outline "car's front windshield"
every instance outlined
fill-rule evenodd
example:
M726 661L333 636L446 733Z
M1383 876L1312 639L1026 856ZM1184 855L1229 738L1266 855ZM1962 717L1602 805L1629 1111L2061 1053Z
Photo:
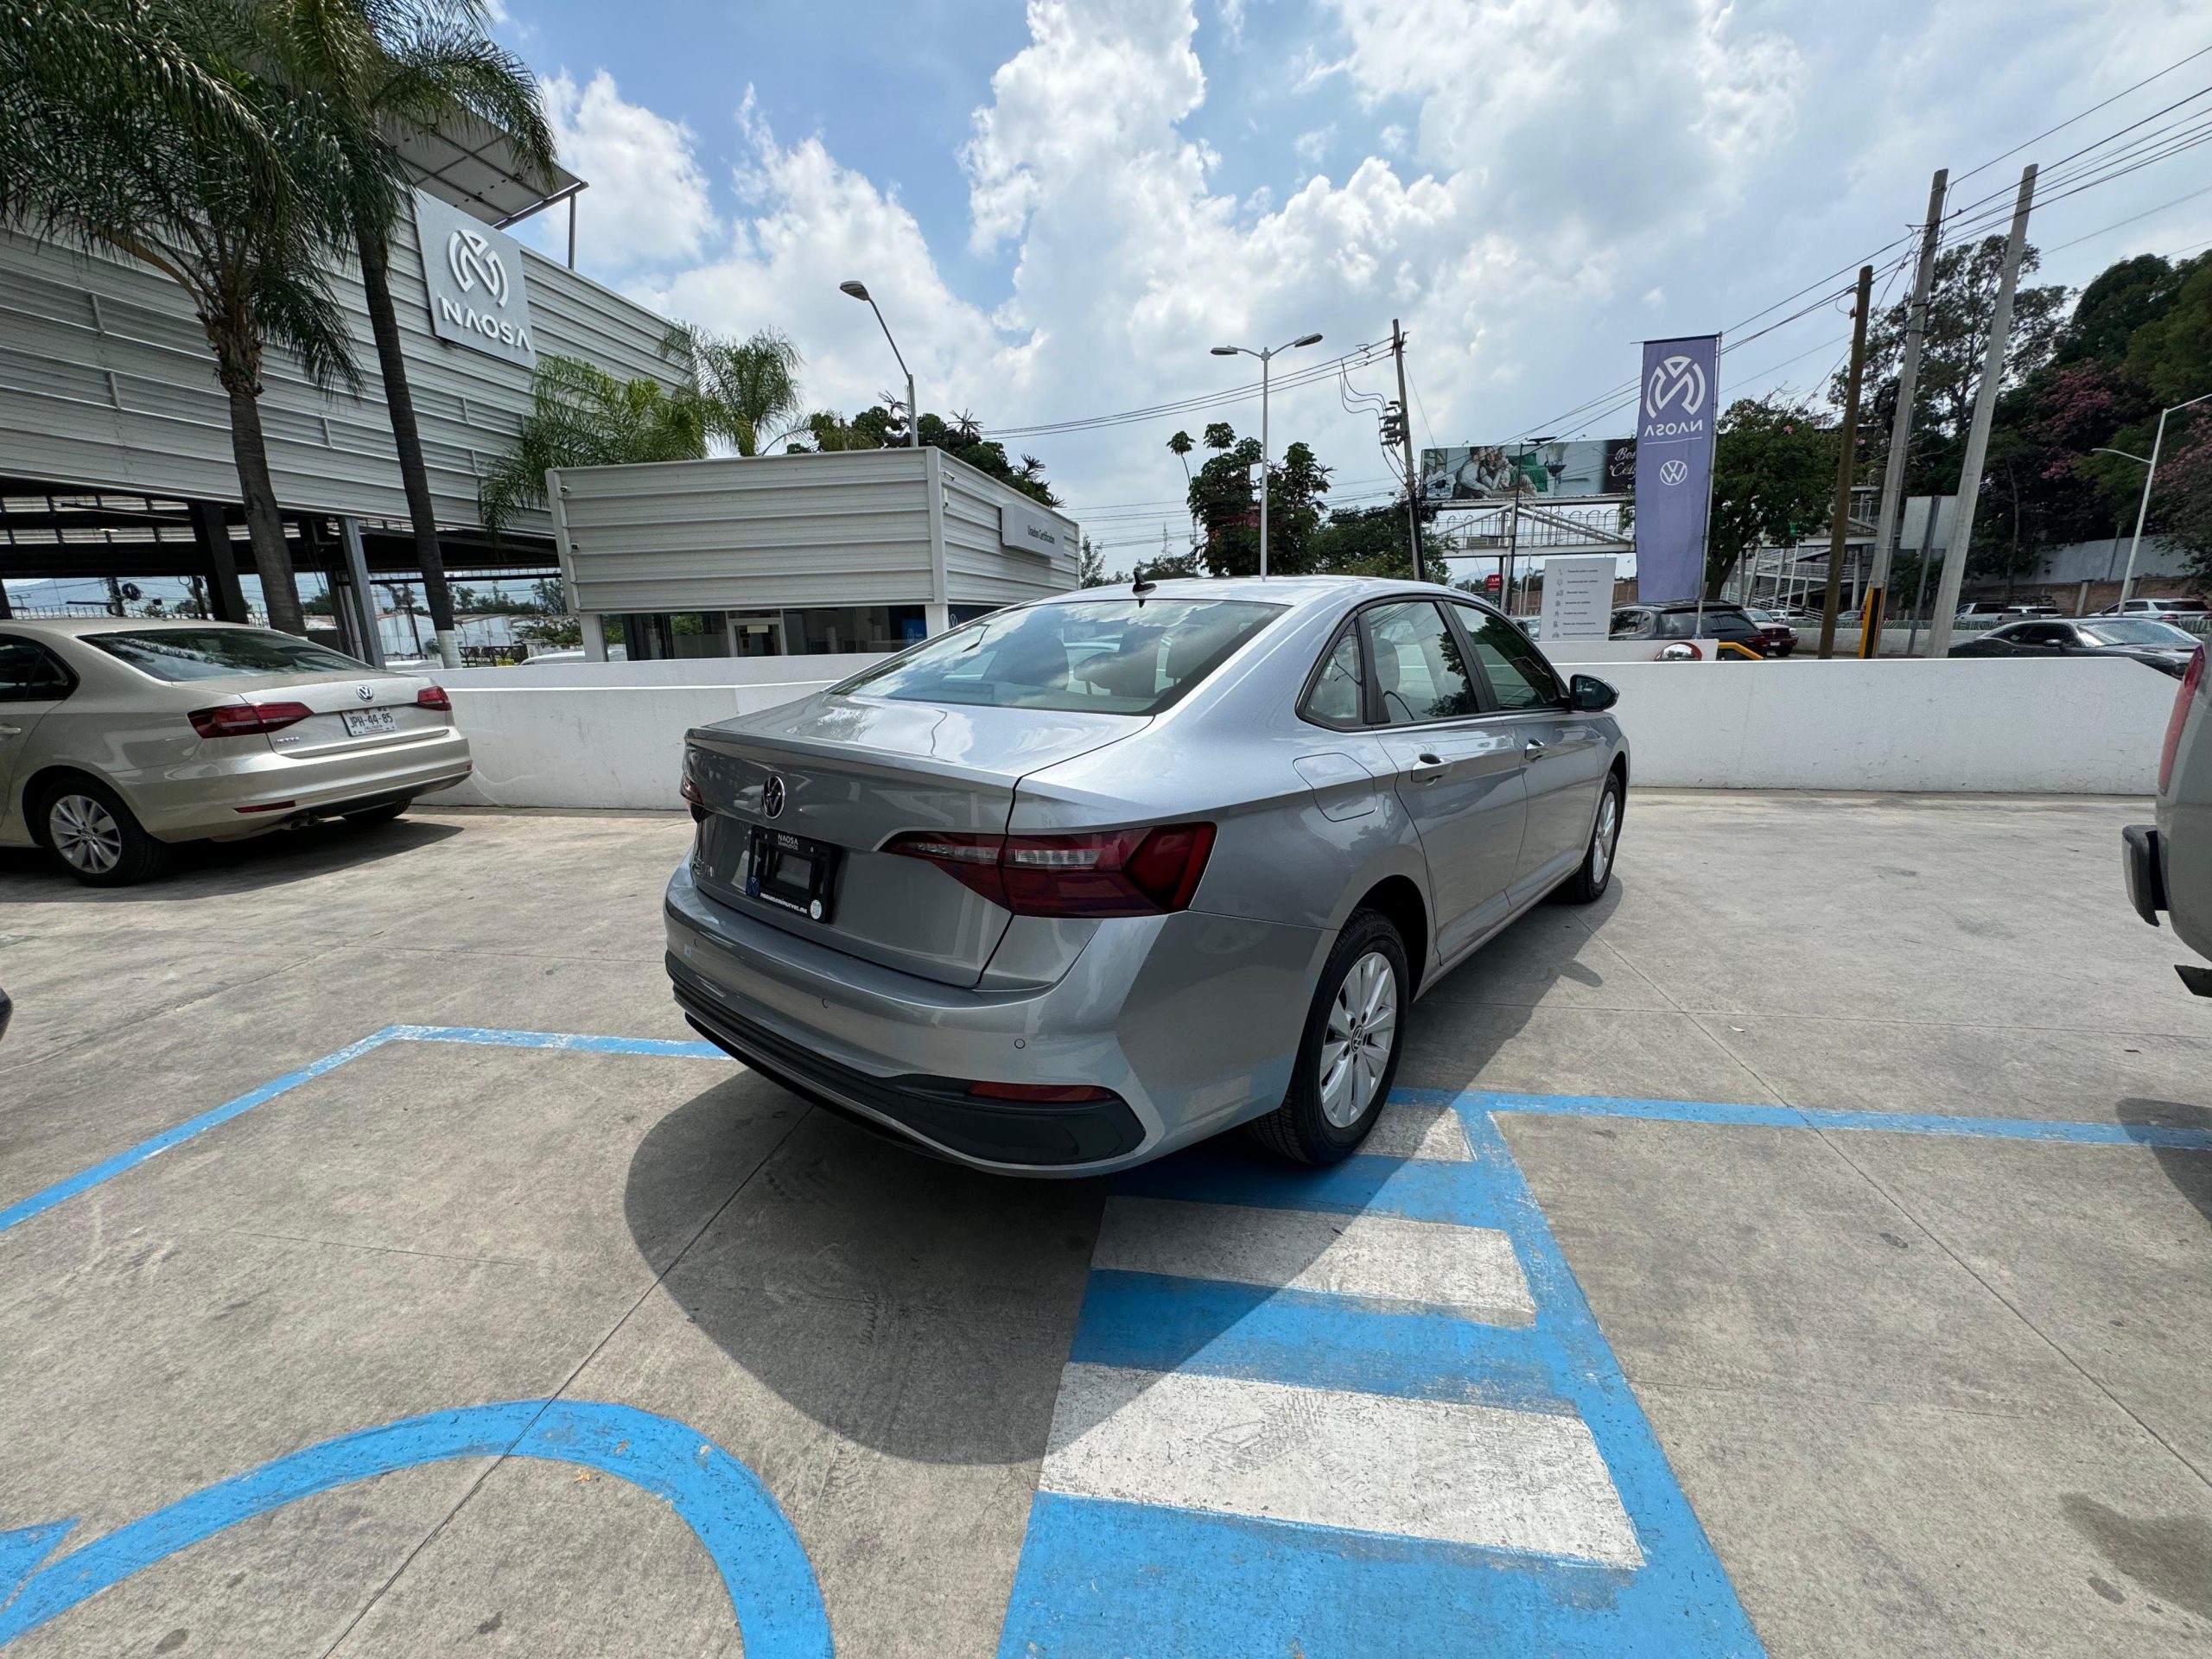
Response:
M1045 605L998 613L932 641L834 688L834 692L918 702L1131 715L1154 715L1190 691L1286 607L1252 601L1162 598L1141 601L1132 598Z
M2163 646L2189 648L2198 644L2196 637L2184 630L2164 622L2145 618L2106 619L2084 626L2083 631L2100 645Z
M335 652L291 635L270 630L240 627L210 627L92 633L86 641L156 679L175 682L212 678L321 672L359 673L368 665Z

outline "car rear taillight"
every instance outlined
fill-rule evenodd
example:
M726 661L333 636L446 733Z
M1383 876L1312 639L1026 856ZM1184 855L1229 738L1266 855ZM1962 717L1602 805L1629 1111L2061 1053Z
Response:
M1202 823L1083 834L1005 836L964 833L913 832L895 836L882 851L931 861L980 894L1017 914L1062 918L1110 918L1164 913L1186 908L1205 870L1215 836L1215 826Z
M200 737L210 738L270 733L311 718L312 709L295 701L219 705L191 712L188 717Z
M2163 745L2158 781L2158 792L2162 796L2167 793L2180 742L2192 702L2206 690L2206 647L2200 645L2194 652L2177 693Z
M416 701L418 707L449 711L452 706L448 694L439 685L432 683L419 690Z

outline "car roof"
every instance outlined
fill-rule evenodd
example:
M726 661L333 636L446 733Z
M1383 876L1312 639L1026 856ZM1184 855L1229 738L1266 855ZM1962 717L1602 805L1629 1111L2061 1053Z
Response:
M194 618L118 618L104 614L83 617L0 618L0 630L62 637L85 637L105 632L128 631L231 628L246 631L245 626Z
M1271 576L1268 577L1190 578L1161 579L1148 586L1145 599L1205 599L1254 601L1300 608L1351 599L1357 601L1400 594L1408 597L1447 597L1496 607L1479 595L1432 582L1341 575ZM1034 602L1040 606L1128 600L1135 596L1131 583L1117 582L1052 595Z

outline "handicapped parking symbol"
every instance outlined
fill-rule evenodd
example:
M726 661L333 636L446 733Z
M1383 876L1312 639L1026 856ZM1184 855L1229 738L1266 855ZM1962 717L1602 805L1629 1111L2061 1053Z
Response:
M679 1421L613 1403L525 1400L424 1414L324 1441L194 1493L43 1566L38 1566L75 1524L63 1520L0 1533L0 1648L135 1573L238 1522L334 1488L418 1465L461 1459L504 1455L579 1465L621 1479L664 1501L689 1524L722 1575L748 1659L828 1659L833 1649L824 1606L808 1557L772 1495L746 1466Z

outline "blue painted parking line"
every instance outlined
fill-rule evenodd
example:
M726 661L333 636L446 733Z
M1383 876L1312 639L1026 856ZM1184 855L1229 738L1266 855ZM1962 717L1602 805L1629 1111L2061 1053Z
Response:
M810 1562L773 1497L747 1466L681 1422L618 1404L538 1399L474 1407L406 1419L310 1446L201 1490L33 1571L74 1523L60 1521L0 1534L0 1648L148 1567L244 1521L311 1496L404 1468L452 1459L506 1456L577 1465L624 1480L667 1503L692 1529L722 1576L747 1655L766 1659L827 1659L833 1649L826 1615Z
M1489 1112L1461 1105L1471 1161L1402 1164L1395 1173L1295 1171L1216 1150L1125 1176L1116 1192L1246 1206L1249 1228L1268 1232L1281 1212L1343 1211L1351 1193L1415 1195L1420 1217L1503 1231L1525 1277L1534 1323L1488 1322L1349 1297L1158 1274L1095 1273L1082 1311L1001 1638L1001 1659L1103 1659L1123 1655L1474 1653L1758 1655L1762 1649Z
M2202 1151L2212 1149L2212 1130L2178 1126L1992 1117L1638 1098L1402 1088L1393 1091L1393 1101L1453 1106L1491 1113L1563 1116L1617 1117L1662 1122L1802 1129L1812 1128L2088 1145L2136 1146Z
M724 1051L706 1042L584 1035L476 1027L403 1026L391 1028L393 1036L403 1040L662 1058L727 1059Z

